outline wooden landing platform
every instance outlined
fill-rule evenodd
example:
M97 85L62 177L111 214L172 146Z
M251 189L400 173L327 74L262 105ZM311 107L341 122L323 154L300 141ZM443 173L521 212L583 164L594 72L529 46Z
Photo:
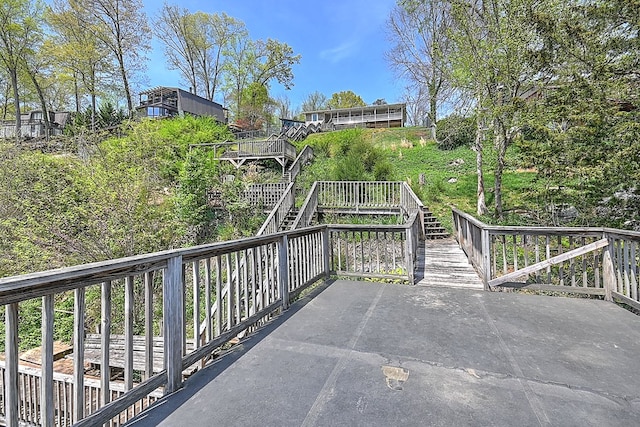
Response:
M467 257L454 239L448 238L449 239L426 240L424 247L419 249L418 254L418 267L416 273L416 285L425 286L439 286L482 290L483 286L482 281L475 270L468 261Z

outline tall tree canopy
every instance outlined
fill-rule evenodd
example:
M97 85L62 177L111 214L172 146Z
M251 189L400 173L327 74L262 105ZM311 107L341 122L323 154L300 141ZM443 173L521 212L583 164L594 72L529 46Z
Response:
M248 33L243 23L223 13L219 14L209 14L202 12L191 13L186 9L165 3L154 27L156 36L164 43L168 63L170 68L179 70L181 74L195 93L208 99L213 100L220 85L224 70L224 65L230 53L230 49L236 39L248 37Z
M15 134L17 140L21 138L20 96L20 89L19 74L25 70L25 59L33 56L37 44L41 41L42 15L42 8L40 3L29 0L3 0L0 4L0 65L7 72L13 92L14 108L16 117Z
M452 49L450 34L453 28L453 17L450 10L451 6L448 2L440 0L401 0L392 12L387 22L388 33L392 48L386 52L386 59L399 76L406 79L421 95L409 100L416 102L427 101L426 107L411 107L415 110L426 110L427 118L432 131L432 138L436 140L435 127L438 116L438 110L442 108L443 103L450 98L452 93L450 81L451 77L449 59L449 55Z
M334 109L347 108L359 107L366 106L366 104L361 97L350 90L334 93L327 102L327 107Z
M498 218L503 216L502 177L506 167L506 151L510 146L518 144L525 162L534 167L549 189L566 188L569 201L574 194L586 224L617 216L622 220L640 223L638 216L640 197L638 130L640 103L640 46L639 42L640 0L404 0L391 14L389 23L395 47L388 55L394 68L404 72L410 92L406 99L419 100L432 95L427 83L434 70L446 70L444 76L457 94L466 94L475 107L478 184L478 213L485 213L483 171L489 163L494 176L493 213ZM536 194L543 212L552 211L550 194ZM434 31L433 23L447 23L445 32ZM411 112L414 116L421 111L415 107ZM444 45L448 54L442 55ZM493 157L486 162L489 152Z
M70 4L76 4L82 12L81 16L88 19L85 23L87 30L92 30L92 35L107 47L110 53L111 59L115 62L126 101L129 114L133 113L134 109L131 84L133 76L144 69L145 65L146 54L150 48L150 38L151 34L141 0L70 0Z

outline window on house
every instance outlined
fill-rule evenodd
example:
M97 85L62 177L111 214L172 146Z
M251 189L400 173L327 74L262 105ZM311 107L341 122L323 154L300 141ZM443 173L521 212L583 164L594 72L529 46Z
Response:
M312 113L311 118L312 121L318 121L318 114L316 113Z

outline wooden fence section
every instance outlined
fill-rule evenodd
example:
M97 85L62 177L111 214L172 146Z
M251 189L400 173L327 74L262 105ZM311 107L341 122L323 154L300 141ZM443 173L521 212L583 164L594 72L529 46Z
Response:
M282 182L280 183L252 184L244 191L243 196L251 206L261 207L266 210L271 211L278 203L278 202L289 185L289 183Z
M240 167L246 160L275 159L284 167L286 163L293 161L296 157L296 151L295 146L283 139L276 139L272 140L240 140L232 142L217 143L213 144L216 158L231 161L236 167Z
M20 391L20 398L23 403L18 410L20 422L32 425L40 425L43 418L41 399L42 383L42 370L20 365L18 369L18 380ZM53 372L53 421L55 426L69 426L73 424L75 385L73 376L65 374ZM85 377L84 386L84 414L90 415L99 409L102 400L100 380ZM123 424L128 420L140 413L163 396L162 390L156 390L113 418L110 424L116 426ZM125 392L124 383L112 381L109 388L110 396L109 400L113 401L121 397ZM5 362L0 361L0 385L5 391ZM0 396L0 408L4 408L4 392ZM0 423L6 424L6 419L0 415Z
M275 203L273 208L269 215L259 230L256 235L275 233L279 230L281 225L295 204L295 182L291 182L287 186L280 194L279 200Z
M638 296L638 275L640 271L640 233L602 228L518 227L489 226L458 210L453 208L453 219L456 238L471 262L480 274L487 290L491 284L500 284L499 277L526 272L537 264L546 263L542 269L533 268L522 286L535 289L611 296L639 309ZM606 274L608 261L613 274Z
M137 405L162 386L168 393L180 387L183 370L206 361L216 349L243 331L261 322L275 311L289 305L288 294L310 284L308 269L325 272L322 237L323 229L318 227L290 234L279 234L187 249L169 251L27 275L0 279L0 304L5 306L6 318L5 327L7 340L3 414L9 425L17 425L24 407L33 403L24 399L24 387L19 381L17 352L18 312L20 303L33 298L43 298L43 379L39 387L41 413L45 424L53 425L55 383L52 378L53 368L52 346L54 333L54 297L67 292L74 292L74 349L85 349L85 320L87 316L87 295L99 296L101 319L100 408L90 413L85 410L84 351L75 351L73 356L75 369L72 403L72 421L81 425L95 425L104 423ZM112 402L111 377L115 373L110 356L113 345L122 346L123 339L125 349L121 353L123 395ZM291 251L317 254L306 259L307 263L318 262L299 273L289 273L289 255ZM163 335L164 370L154 374L154 334ZM133 338L141 332L146 336L144 369L134 362L134 346L140 345ZM187 342L195 336L199 338L193 351L187 352ZM134 378L145 379L134 384ZM124 336L116 341L115 334Z
M168 394L181 386L184 372L200 369L224 345L239 335L258 327L280 310L287 308L291 299L309 285L333 273L364 277L385 277L412 282L416 247L420 232L418 216L414 213L406 225L371 228L355 226L318 226L233 241L143 255L0 279L0 305L4 306L6 342L5 362L1 377L3 390L0 414L9 426L32 422L36 416L42 425L69 425L87 426L124 423L157 398L160 389ZM18 362L18 331L20 307L26 300L41 299L43 311L41 376L39 380L26 379ZM53 370L53 339L59 322L73 323L74 374L64 378L64 388ZM98 317L101 334L87 341L86 320ZM73 314L56 310L56 301L73 297ZM99 379L86 378L84 367L89 360L99 368ZM95 347L97 340L101 350L99 354L85 357L85 348ZM160 371L158 352L162 354L162 367ZM161 336L162 345L154 336Z
M307 226L312 223L314 215L318 212L332 212L362 214L401 214L407 219L416 211L423 223L423 206L420 200L405 182L333 181L316 181L312 187L298 214L293 226L294 228ZM423 234L425 228L421 226Z
M395 226L365 225L333 225L329 226L330 258L330 269L332 273L342 276L365 278L390 279L414 283L414 270L420 233L419 216L415 212L406 224Z
M290 182L294 182L300 172L301 172L302 166L309 162L313 159L314 153L312 148L307 145L303 149L298 155L295 160L291 165L286 173L286 181Z

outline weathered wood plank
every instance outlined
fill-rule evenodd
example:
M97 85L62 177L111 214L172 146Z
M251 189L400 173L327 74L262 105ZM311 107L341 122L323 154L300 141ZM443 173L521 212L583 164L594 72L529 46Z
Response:
M580 248L565 252L561 254L540 262L510 273L504 275L490 281L489 285L493 287L511 281L525 275L530 274L553 265L559 264L573 258L596 250L607 246L609 243L608 239L602 239Z
M520 282L509 282L498 285L503 288L522 289L541 291L569 293L593 295L600 295L604 296L606 293L605 289L587 287L589 288L580 287L566 286L549 284L533 283L529 284Z
M167 372L167 383L165 393L172 393L182 386L182 370L181 366L184 324L183 273L182 256L177 256L168 260L167 266L163 283L163 322L165 334L164 335L164 355Z
M73 382L74 386L73 403L73 422L77 422L84 417L85 405L84 378L84 351L75 351L73 357L74 365ZM85 333L84 329L85 321L85 288L77 288L74 293L74 330L73 343L75 349L83 349Z
M125 321L124 347L125 357L124 366L124 376L125 390L130 390L133 386L133 358L133 335L134 309L133 305L134 301L134 292L133 285L134 279L132 276L128 276L125 280L124 323Z
M12 426L17 426L18 424L20 403L18 381L19 381L18 368L18 304L14 303L6 305L5 310L5 361L6 367L4 379L4 399L5 405L4 412L7 425Z
M54 299L53 295L48 295L43 297L42 302L42 361L41 365L42 369L41 389L41 393L40 397L41 401L41 418L40 422L43 427L52 427L55 425L54 420L53 364L54 342L53 338L54 326Z
M108 349L110 349L111 317L111 291L112 289L111 282L105 282L102 284L101 297L101 345L103 350L101 356L101 368L100 372L101 380L101 405L106 405L110 400L111 393L109 388L110 384L110 365L109 361L110 353Z

